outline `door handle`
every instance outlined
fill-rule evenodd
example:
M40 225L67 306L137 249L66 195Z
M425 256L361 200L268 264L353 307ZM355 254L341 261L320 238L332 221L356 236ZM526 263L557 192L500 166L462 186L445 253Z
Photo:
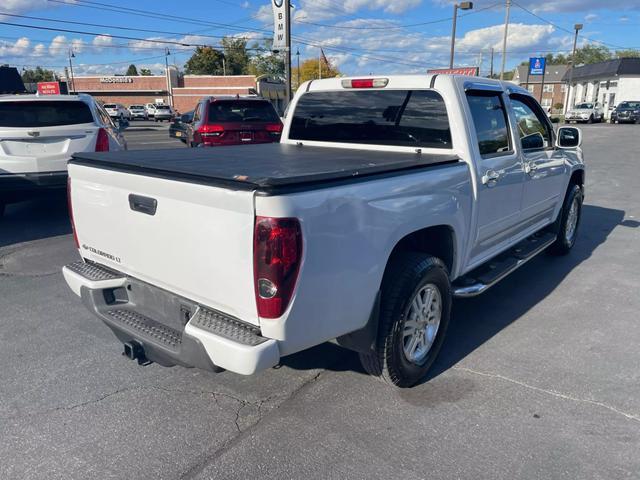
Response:
M500 173L494 170L487 170L483 176L482 179L482 183L490 187L493 187L497 182L500 178Z
M151 216L155 215L157 207L157 200L153 198L141 196L140 195L130 194L128 198L131 210L146 214Z

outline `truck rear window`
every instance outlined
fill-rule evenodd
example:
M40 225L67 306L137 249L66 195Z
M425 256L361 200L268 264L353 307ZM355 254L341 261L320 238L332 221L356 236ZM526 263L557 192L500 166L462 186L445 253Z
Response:
M311 92L303 95L299 100L295 108L288 138L299 140L385 145L433 148L451 148L451 132L443 98L436 92L431 90L362 90L356 91Z
M27 127L31 128L93 123L94 119L88 105L80 101L26 101L10 102L0 102L0 127Z
M279 122L279 118L272 104L266 101L258 101L252 100L248 101L236 100L230 101L214 101L209 104L208 118L210 123L221 122Z

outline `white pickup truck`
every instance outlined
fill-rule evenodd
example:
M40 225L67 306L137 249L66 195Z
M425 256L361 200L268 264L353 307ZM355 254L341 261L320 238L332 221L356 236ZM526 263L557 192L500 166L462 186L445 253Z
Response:
M423 379L441 347L449 321L452 298L478 295L546 248L557 254L568 253L576 239L583 197L584 175L580 129L562 126L556 134L544 111L527 91L512 84L474 77L434 75L326 79L304 83L293 99L279 144L76 155L69 165L70 197L75 240L82 260L63 268L65 281L91 311L103 320L124 344L125 354L143 364L151 362L249 374L277 365L282 357L331 340L359 352L366 371L396 386L409 387Z

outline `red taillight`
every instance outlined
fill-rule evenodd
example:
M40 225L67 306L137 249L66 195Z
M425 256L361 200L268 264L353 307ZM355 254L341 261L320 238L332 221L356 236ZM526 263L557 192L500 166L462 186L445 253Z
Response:
M98 129L95 151L98 152L102 152L109 151L109 140L107 132L103 127Z
M388 82L388 78L373 78L369 79L344 79L340 82L343 88L382 88L387 86Z
M265 127L266 130L273 133L281 133L283 128L282 124L281 123L277 123L275 124L267 124Z
M77 249L80 248L75 226L73 214L72 202L71 197L71 180L72 179L68 178L67 185L67 190L68 210L74 241Z
M299 220L294 218L284 218L256 217L254 233L254 278L256 302L259 317L272 319L280 317L286 311L295 287L302 256L302 235Z
M221 125L203 125L198 129L198 133L199 133L204 137L212 136L213 137L222 135L224 131L224 127Z

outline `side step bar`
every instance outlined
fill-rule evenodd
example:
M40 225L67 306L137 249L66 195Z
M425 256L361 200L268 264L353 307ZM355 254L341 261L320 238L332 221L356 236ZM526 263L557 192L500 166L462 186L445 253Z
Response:
M516 270L550 246L557 239L554 233L545 232L532 235L509 250L484 264L454 282L453 286L453 296L461 298L477 296L483 293L511 273Z

